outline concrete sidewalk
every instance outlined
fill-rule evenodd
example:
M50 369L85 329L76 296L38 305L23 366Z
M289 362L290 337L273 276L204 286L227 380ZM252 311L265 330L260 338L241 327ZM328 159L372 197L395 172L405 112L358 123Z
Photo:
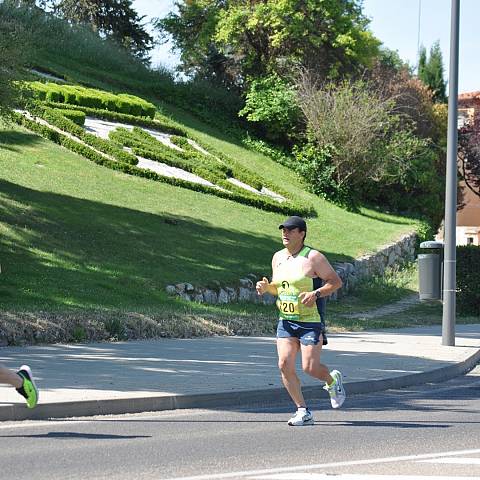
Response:
M28 419L126 413L183 408L221 407L255 401L262 402L280 401L288 398L282 386L277 366L275 339L268 337L215 337L198 339L163 339L151 341L0 348L0 363L15 369L25 362L30 365L41 392L39 405L33 410L27 409L21 397L11 387L0 385L0 420ZM441 346L441 326L431 327L335 334L329 334L329 345L323 350L322 361L330 367L341 370L344 375L347 393L351 394L411 386L431 381L440 381L465 373L480 361L480 325L456 325L456 347ZM322 398L325 394L320 383L302 372L300 376L307 398Z

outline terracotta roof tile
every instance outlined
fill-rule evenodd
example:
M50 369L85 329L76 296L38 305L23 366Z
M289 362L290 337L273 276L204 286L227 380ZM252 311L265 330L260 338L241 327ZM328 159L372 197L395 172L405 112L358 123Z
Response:
M480 91L475 91L473 92L463 93L458 96L459 101L460 100L463 100L480 99Z

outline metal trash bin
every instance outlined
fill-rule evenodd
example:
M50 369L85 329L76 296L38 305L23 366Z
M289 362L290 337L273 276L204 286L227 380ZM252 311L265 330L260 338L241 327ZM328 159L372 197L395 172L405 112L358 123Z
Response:
M419 292L419 297L420 301L431 301L442 300L443 280L443 250L444 246L443 242L433 241L425 241L420 244L420 248L426 253L419 253L418 258Z

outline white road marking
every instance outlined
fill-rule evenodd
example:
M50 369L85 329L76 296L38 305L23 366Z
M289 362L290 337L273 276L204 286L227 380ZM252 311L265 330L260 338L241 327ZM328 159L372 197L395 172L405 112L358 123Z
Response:
M441 458L439 459L422 460L422 463L429 463L450 464L455 464L476 465L480 465L480 458Z
M451 451L428 454L423 454L393 457L375 458L369 459L348 461L319 464L311 464L288 467L282 467L270 469L231 472L227 473L211 474L183 477L174 477L166 480L211 480L241 477L253 477L262 475L275 474L286 472L295 472L325 468L329 468L360 465L367 465L385 463L390 463L404 461L418 461L424 459L429 459L440 458L449 456L468 455L480 454L480 449ZM468 477L470 480L476 477Z
M336 480L398 480L443 480L452 479L452 477L440 476L423 476L415 475L411 476L407 475L374 475L368 474L364 475L360 474L342 474L338 475L307 473L290 474L278 474L263 476L247 477L252 480L332 480L333 477ZM455 476L453 480L478 480L479 477L459 477Z

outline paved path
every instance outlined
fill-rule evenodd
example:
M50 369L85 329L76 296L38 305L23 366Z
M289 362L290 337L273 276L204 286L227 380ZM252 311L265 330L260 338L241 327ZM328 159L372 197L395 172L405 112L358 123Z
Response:
M399 313L407 310L413 306L419 304L419 297L418 293L415 293L391 304L386 305L364 312L355 313L346 315L343 317L357 319L363 318L365 319L376 318L393 314Z
M214 337L201 339L169 339L108 343L0 348L0 362L14 369L24 362L30 365L41 389L40 405L34 410L27 410L18 394L9 386L0 386L0 420L55 417L132 412L178 408L213 407L255 400L268 402L285 395L278 372L274 337ZM332 334L323 353L323 361L331 368L341 369L345 376L347 391L351 394L406 386L453 377L471 369L480 359L480 325L456 325L456 347L441 346L441 326L420 328ZM325 394L318 382L302 373L301 378L307 396L321 396Z

